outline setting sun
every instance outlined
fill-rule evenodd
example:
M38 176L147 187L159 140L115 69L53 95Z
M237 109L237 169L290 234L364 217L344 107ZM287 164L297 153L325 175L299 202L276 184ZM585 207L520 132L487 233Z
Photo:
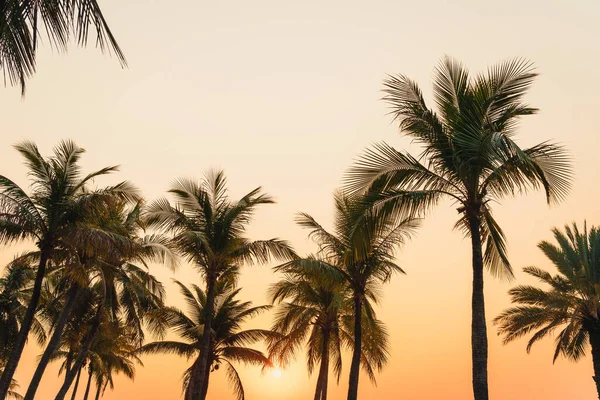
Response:
M274 369L272 373L274 378L278 379L281 378L282 374L282 373L281 369L277 368L275 369Z

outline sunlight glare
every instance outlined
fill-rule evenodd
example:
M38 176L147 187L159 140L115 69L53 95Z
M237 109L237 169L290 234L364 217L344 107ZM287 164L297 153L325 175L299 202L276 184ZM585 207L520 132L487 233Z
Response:
M273 370L273 376L277 379L279 379L281 377L282 373L281 369L277 368Z

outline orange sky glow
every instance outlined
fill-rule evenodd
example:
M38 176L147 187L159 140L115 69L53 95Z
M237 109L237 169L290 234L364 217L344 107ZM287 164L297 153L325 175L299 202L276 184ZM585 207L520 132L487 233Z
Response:
M99 186L127 178L137 184L149 200L162 196L175 177L199 177L210 167L225 169L234 198L261 184L278 204L261 208L248 234L253 238L285 237L302 255L315 248L293 221L295 212L307 211L325 226L332 226L332 191L340 186L343 173L367 145L384 140L395 147L418 151L392 124L380 90L386 74L402 73L417 81L430 99L432 69L445 54L461 60L475 73L510 57L523 56L534 62L540 75L526 99L541 112L522 121L517 141L525 147L551 138L566 144L574 160L575 178L569 199L558 206L548 207L541 192L495 204L495 215L507 234L510 259L517 277L512 283L486 276L486 308L488 321L490 398L497 400L555 400L596 398L590 357L575 364L562 358L552 365L553 341L545 340L526 355L524 339L503 347L491 320L510 304L507 292L515 283L533 283L520 269L531 264L550 270L551 266L535 245L551 238L550 228L574 222L600 225L600 187L598 109L600 46L600 3L596 0L506 1L314 1L290 2L261 0L229 2L146 0L101 0L101 6L128 59L129 69L120 69L118 61L93 48L70 50L67 56L52 50L46 42L38 57L38 69L22 99L18 88L4 88L0 97L3 130L0 142L0 171L26 187L26 171L11 145L26 138L35 141L46 155L61 138L71 138L88 150L82 161L86 170L121 163L121 173L97 182ZM379 314L390 332L391 358L374 387L362 374L359 395L360 399L472 399L470 363L470 242L451 229L458 216L454 205L446 201L430 213L415 236L398 254L398 262L407 272L384 287ZM145 356L133 382L119 376L104 400L138 399L157 400L181 398L181 376L189 361L173 356ZM316 376L308 377L303 356L277 377L258 368L240 368L248 400L303 400L313 397ZM241 297L258 305L267 303L266 288L278 278L267 265L243 269ZM184 306L170 278L199 283L199 275L186 264L174 273L156 264L151 269L168 287L168 304ZM41 350L34 343L28 344L16 376L24 394ZM212 374L209 400L234 399L222 370ZM47 370L36 397L49 400L58 392L57 364ZM330 400L345 399L350 360L347 356L339 386L330 378ZM250 326L269 328L272 316L266 313L252 321ZM2 265L11 259L18 249L0 248Z

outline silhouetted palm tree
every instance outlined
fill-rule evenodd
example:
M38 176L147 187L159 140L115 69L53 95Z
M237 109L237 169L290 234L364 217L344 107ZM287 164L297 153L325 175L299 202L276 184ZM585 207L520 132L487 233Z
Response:
M0 243L4 244L24 240L33 240L39 250L38 265L29 303L22 320L20 329L0 380L0 399L5 396L19 361L36 312L48 261L56 250L68 248L68 243L76 236L85 236L90 234L90 230L83 227L74 228L83 218L83 211L92 204L100 203L117 196L127 199L134 199L137 195L135 190L126 182L100 190L90 192L86 186L96 177L116 171L118 167L108 167L82 177L78 162L84 151L71 141L62 141L54 150L54 156L44 160L34 143L24 142L15 146L24 158L32 181L30 196L9 178L0 175Z
M435 72L433 91L437 112L427 107L417 83L402 75L389 77L385 82L386 100L391 104L393 117L399 121L400 130L423 146L419 159L384 144L377 145L363 156L350 171L347 180L349 190L365 192L378 211L389 213L424 212L443 198L449 198L457 204L460 217L456 226L471 237L473 262L472 323L472 342L473 392L476 400L488 400L487 369L487 336L483 284L483 270L485 265L495 276L512 277L512 271L507 257L504 234L492 215L491 204L502 199L530 189L544 188L549 203L562 200L569 191L571 174L570 161L562 147L548 141L523 150L514 140L519 117L534 114L537 110L523 102L523 98L536 76L530 63L519 59L506 62L489 69L487 73L472 78L464 66L450 58L445 58Z
M238 400L244 400L244 389L238 373L234 366L236 362L262 366L271 366L270 360L260 351L247 346L260 340L278 337L277 333L267 330L257 329L241 330L241 326L250 318L270 308L270 306L251 307L251 302L243 302L235 298L239 293L239 289L233 289L230 283L221 280L216 286L214 315L212 323L212 335L208 357L210 368L206 370L206 376L204 380L204 386L201 390L203 397L207 395L210 373L219 369L220 365L225 364L228 378ZM202 289L195 285L191 285L191 290L175 280L188 306L188 312L185 313L173 307L167 308L164 316L170 326L184 341L159 341L147 344L139 349L139 353L151 354L162 353L168 353L195 359L192 366L184 372L184 390L186 400L191 397L196 383L193 379L199 366L202 349L202 339L205 323L207 295Z
M565 226L564 233L555 228L553 232L557 245L542 240L538 246L559 272L555 275L536 267L525 267L524 271L548 286L544 289L528 285L520 285L510 290L511 299L515 306L506 310L494 320L499 326L499 333L504 335L505 344L521 337L532 334L527 346L528 353L533 344L559 329L553 361L561 355L577 362L585 354L590 346L594 368L594 379L600 399L600 231L593 226L589 232L585 226L582 233L574 223L572 227Z
M156 236L146 237L137 236L141 229L139 221L140 203L129 209L124 201L113 200L84 211L86 216L76 229L82 227L92 232L87 235L77 236L77 240L67 243L71 246L67 251L54 253L63 256L53 274L61 273L62 279L57 286L57 294L64 299L60 311L52 321L53 333L33 376L25 397L26 400L33 400L38 386L48 363L59 345L63 330L70 317L79 292L96 278L102 280L106 278L110 281L107 294L113 316L119 315L120 307L129 307L125 313L128 323L137 328L140 340L144 338L141 323L147 310L136 310L146 304L161 307L162 287L147 272L128 262L137 260L143 263L147 259L163 259L168 252ZM159 294L159 299L140 299L140 296L147 295L146 287L150 287L150 297ZM67 370L65 384L69 384L71 373ZM99 321L102 312L96 315ZM118 294L120 298L110 299ZM119 293L114 285L119 285ZM91 344L92 338L86 338Z
M0 4L0 69L11 85L20 85L23 93L25 89L25 81L35 72L37 47L39 36L45 33L51 45L61 50L66 50L70 39L74 37L79 45L87 45L90 28L95 29L96 33L96 44L103 50L113 51L123 66L126 64L125 58L108 25L96 0L59 0L55 1L47 0L36 1L16 0L2 0Z
M362 352L363 344L363 320L360 316L366 314L375 325L375 317L370 302L378 303L379 299L377 288L381 284L389 281L394 274L404 272L394 261L395 250L410 234L416 226L416 221L410 218L399 220L392 214L377 214L364 207L365 203L362 197L347 197L337 192L335 196L334 233L329 233L308 214L300 214L297 220L298 224L311 231L309 236L313 238L319 247L319 258L296 259L274 268L278 271L290 274L297 274L327 281L344 281L351 293L352 316L359 316L353 319L352 337L353 345L353 353L350 371L348 400L357 398L360 367L364 356ZM379 362L376 367L381 368L384 362Z
M174 234L173 246L200 271L206 282L206 306L204 310L205 316L200 356L195 372L197 376L191 378L194 383L192 393L193 400L204 399L201 393L209 366L208 360L215 295L215 286L221 274L229 268L245 263L268 262L271 257L281 260L291 259L296 255L286 241L277 239L250 241L244 234L258 205L274 203L270 196L261 193L261 188L256 188L237 201L232 201L228 196L225 177L222 171L209 174L200 183L184 179L177 180L169 192L175 197L176 203L172 206L167 199L156 200L148 209L149 225Z
M31 285L35 276L35 269L31 267L18 258L6 267L0 280L0 363L4 364L9 357L19 331L20 326L25 314L31 290ZM38 318L34 317L32 325L32 331L35 335L38 343L42 344L46 339L46 334L44 326Z

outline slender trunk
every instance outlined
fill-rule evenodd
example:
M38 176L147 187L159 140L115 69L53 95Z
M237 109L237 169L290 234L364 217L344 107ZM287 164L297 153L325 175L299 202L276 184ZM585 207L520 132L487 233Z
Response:
M95 400L99 400L100 398L102 387L102 383L100 380L97 385L97 389L95 397Z
M93 371L91 365L88 370L88 379L85 392L84 395L84 399L82 400L87 400L89 395L90 391L91 384Z
M0 399L5 399L15 372L19 362L30 330L32 325L40 298L43 280L45 275L47 261L50 255L50 249L46 247L41 249L40 259L30 301L28 307L21 323L21 327L17 336L9 358L5 365L4 370L0 379Z
M473 285L472 292L472 322L471 333L472 355L472 379L474 398L476 400L488 400L488 382L487 371L488 349L487 332L485 312L484 293L483 262L482 245L480 231L480 216L477 214L468 218L472 242Z
M327 329L323 333L323 339L321 355L321 361L318 380L314 400L326 400L327 396L328 378L329 354L329 341L330 333Z
M24 400L33 400L40 383L45 370L52 356L60 345L60 340L65 326L68 321L75 302L78 291L78 286L74 282L67 293L67 299L65 305L60 314L51 338L36 369L25 396Z
M76 379L75 384L71 398L71 400L74 400L76 397L77 392L79 383L80 381L81 372L82 368L79 368L77 372L77 376Z
M66 378L66 376L69 372L71 368L73 359L71 358L73 357L72 346L69 346L69 350L66 357L65 380Z
M103 278L102 283L102 295L98 306L97 311L89 331L78 354L73 366L66 378L60 390L54 400L63 400L75 376L74 370L81 368L87 356L90 347L99 329L106 300L106 291L107 293L106 283Z
M599 400L600 398L600 330L596 330L589 333L589 338L592 349L592 357L594 370L594 374L593 379L595 383Z
M207 368L206 371L204 383L202 390L201 399L206 399L207 394L208 390L210 377L210 372L211 374L210 368ZM209 361L209 366L212 360L210 358Z
M204 400L202 393L206 379L206 371L210 369L208 363L210 348L211 334L215 295L216 276L214 271L210 271L207 275L207 295L205 307L204 324L203 333L200 344L200 357L197 374L198 380L194 384L192 390L192 400Z
M191 400L192 398L192 393L194 384L198 379L197 374L198 366L200 358L198 357L194 362L192 365L192 369L190 372L190 379L187 386L184 397L185 400Z
M357 400L358 396L358 389L361 357L362 335L361 316L362 318L362 295L358 293L354 293L354 346L350 372L348 395L347 400Z

